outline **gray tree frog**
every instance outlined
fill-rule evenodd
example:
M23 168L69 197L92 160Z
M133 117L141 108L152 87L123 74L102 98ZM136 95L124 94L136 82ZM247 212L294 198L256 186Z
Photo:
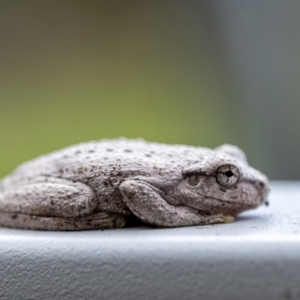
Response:
M171 145L122 138L114 140L104 140L79 144L38 158L21 165L10 175L3 179L0 185L0 225L9 227L46 230L80 230L110 228L122 228L130 217L134 216L143 222L158 227L175 227L232 222L236 214L246 210L255 208L261 204L265 203L269 188L267 177L248 165L245 154L236 146L224 145L214 149L181 145Z

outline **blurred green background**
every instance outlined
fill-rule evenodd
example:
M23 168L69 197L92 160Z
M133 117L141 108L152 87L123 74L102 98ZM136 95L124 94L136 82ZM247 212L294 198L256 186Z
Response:
M298 22L299 4L295 1L284 3L280 1L175 1L114 1L0 1L0 105L1 159L0 178L22 162L40 155L78 142L123 136L167 143L182 143L212 147L225 143L237 144L245 151L251 164L264 172L272 179L300 179L300 169L297 165L299 160L300 141L298 135L300 127L299 112L299 26Z

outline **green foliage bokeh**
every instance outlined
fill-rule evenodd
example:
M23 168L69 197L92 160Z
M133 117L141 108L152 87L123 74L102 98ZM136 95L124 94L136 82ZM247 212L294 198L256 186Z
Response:
M0 152L1 158L0 179L22 162L51 151L79 142L123 136L167 143L181 143L212 147L225 143L237 144L245 151L251 164L272 178L300 179L299 169L294 167L300 152L299 83L299 43L296 35L300 31L297 10L299 4L286 3L234 1L155 0L151 1L137 0L86 1L80 0L43 1L27 0L0 1Z
M48 3L42 2L20 2L16 5L10 4L2 5L1 14L6 28L2 28L0 99L1 103L0 118L1 142L1 163L0 176L4 176L21 162L50 151L78 142L123 136L131 138L140 137L150 140L171 143L186 143L210 146L217 146L217 142L222 142L228 127L225 117L229 112L219 99L224 99L218 67L205 32L201 27L196 30L197 37L189 33L190 19L184 14L177 19L169 6L163 6L161 12L153 5L143 5L136 2L134 6L126 5L120 1L79 3L70 1Z

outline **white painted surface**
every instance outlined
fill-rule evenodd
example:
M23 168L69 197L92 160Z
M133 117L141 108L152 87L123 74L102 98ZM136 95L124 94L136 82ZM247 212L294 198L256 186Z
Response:
M0 299L168 299L300 299L300 182L273 182L270 198L270 207L265 207L242 214L235 223L174 229L157 229L148 227L100 231L70 232L41 232L0 228Z

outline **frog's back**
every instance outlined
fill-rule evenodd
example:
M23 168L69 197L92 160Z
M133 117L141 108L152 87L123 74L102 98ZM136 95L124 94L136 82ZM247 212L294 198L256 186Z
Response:
M212 151L205 148L199 148L181 145L169 145L147 142L143 140L131 140L120 138L113 140L108 140L94 141L71 146L66 148L40 157L25 163L20 166L10 175L5 179L7 183L13 184L23 180L25 178L43 176L62 178L81 181L82 177L87 177L91 174L95 174L95 172L108 171L115 169L130 172L131 175L135 173L139 174L144 171L155 166L162 169L170 166L179 168L188 156L189 160L199 158L201 151Z

